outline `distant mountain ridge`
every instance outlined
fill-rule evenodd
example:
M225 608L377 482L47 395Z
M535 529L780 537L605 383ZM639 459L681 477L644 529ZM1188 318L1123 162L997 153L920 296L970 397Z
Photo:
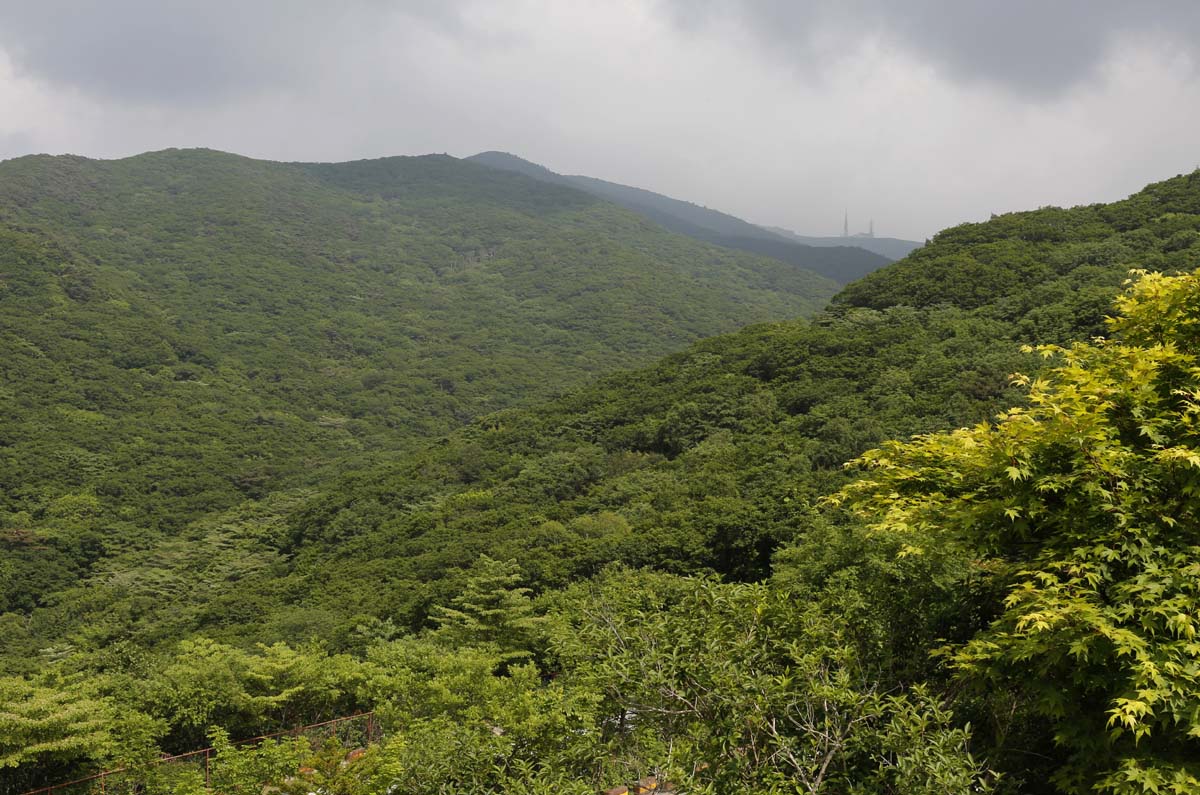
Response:
M509 153L488 150L464 159L506 171L516 172L543 181L573 187L636 212L671 231L727 248L755 253L811 270L844 285L882 267L900 256L889 256L857 242L848 245L844 239L834 238L835 242L807 243L748 222L732 215L643 189L580 175L563 175Z
M853 246L863 248L893 260L899 260L925 244L921 242L887 237L863 236L846 237L842 236L812 236L802 235L791 230L780 227L769 226L763 228L787 239L811 246Z

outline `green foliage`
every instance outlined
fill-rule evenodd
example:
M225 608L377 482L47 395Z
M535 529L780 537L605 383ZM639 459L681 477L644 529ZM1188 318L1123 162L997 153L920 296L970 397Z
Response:
M564 667L564 684L600 694L603 735L615 772L633 778L654 772L678 782L689 792L840 792L859 782L893 782L871 792L977 792L985 789L980 767L966 752L969 730L951 728L949 715L917 690L915 703L902 696L882 697L851 640L852 629L838 612L762 586L682 580L616 569L588 586L566 591L553 646Z
M215 762L210 762L210 786L212 790L226 795L260 795L265 787L273 782L288 782L296 777L299 770L312 755L308 740L299 737L280 740L269 740L240 748L231 742L228 732L218 726L211 733L210 739ZM345 756L343 750L338 761Z
M401 158L333 165L267 163L209 151L165 151L119 161L32 157L0 163L0 544L6 552L0 611L28 612L88 573L91 563L176 535L189 523L253 499L327 478L355 461L401 451L504 406L550 396L606 371L649 361L697 339L751 322L811 313L831 294L834 284L799 268L694 243L581 193L445 157Z
M29 158L0 168L0 413L0 665L23 676L3 680L0 717L29 736L10 749L14 787L73 777L125 759L147 791L197 791L196 770L147 763L153 755L221 743L229 790L364 792L592 792L655 772L694 793L1118 792L1186 791L1195 772L1196 460L1195 277L1145 277L1119 302L1118 341L1071 346L1100 332L1128 263L1172 269L1189 262L1200 215L1200 178L1181 176L1114 205L1015 214L947 231L904 262L848 289L825 314L707 339L644 369L606 377L531 408L519 406L623 362L642 361L706 333L808 307L810 276L684 241L587 197L438 157L319 166L264 164L206 152L166 152L117 163ZM234 741L373 707L387 734L352 765L339 747L237 746ZM861 484L841 465L882 442L918 436L868 454ZM1019 345L1048 342L1045 360ZM844 508L821 500L844 488Z
M53 678L38 682L9 677L0 679L0 792L17 792L38 786L44 781L69 778L82 765L110 764L137 764L152 754L155 742L162 734L163 726L141 712L122 709L94 683L85 680Z
M452 647L486 645L497 648L506 662L528 658L536 645L536 632L543 619L534 614L528 588L520 587L520 570L515 560L504 562L482 555L468 572L463 591L452 600L452 606L435 606L431 617L438 627L434 637Z
M3 753L0 757L0 767L13 768L29 762L97 755L108 742L109 715L107 705L83 697L77 691L35 687L19 679L7 678L0 683L3 688L0 692L5 708L3 714Z
M1166 271L1193 267L1194 252L1189 252L1191 235L1200 225L1200 171L1152 185L1124 201L1069 209L1049 208L998 216L985 223L960 225L937 234L930 245L914 252L897 265L878 271L845 288L836 299L836 303L877 308L899 304L918 306L945 304L975 309L991 304L1005 316L1015 319L1014 309L1029 308L1029 301L1050 286L1077 284L1078 276L1094 269L1131 268Z
M308 654L281 644L260 647L257 653L250 653L202 638L181 641L167 663L150 679L144 691L145 709L169 721L173 728L172 741L182 748L199 747L210 726L217 725L243 736L332 718L352 711L359 674L349 657Z
M545 682L534 665L514 665L493 647L458 647L451 654L443 644L426 639L408 638L371 647L366 664L368 697L374 702L390 739L380 753L393 769L399 791L418 793L454 791L501 792L515 780L535 781L545 770L549 776L585 772L593 762L591 740L596 732L589 694L568 692L558 684Z
M307 795L312 792L328 793L328 795L374 795L387 790L400 775L394 761L386 754L392 743L367 749L356 749L348 754L343 746L334 741L329 741L319 748L315 754L311 752L302 757L303 762L297 770L294 766L291 773L280 776L277 772L275 777L259 777L258 781L275 782L255 792L276 790L283 795Z
M921 687L916 687L910 696L891 696L885 703L890 717L877 738L873 736L870 751L879 761L876 772L850 791L856 792L893 793L900 795L944 795L948 793L984 793L993 791L993 779L969 753L971 727L955 728L951 714Z
M1123 340L1040 350L1062 361L1039 379L1019 378L1029 389L1029 408L1006 411L996 423L884 446L859 459L867 475L840 494L879 532L909 537L906 554L919 555L930 546L963 544L997 558L1008 589L1002 614L985 630L949 654L962 675L988 688L1013 688L1024 694L1022 708L1049 721L1066 754L1054 778L1065 792L1143 793L1190 790L1200 785L1200 644L1195 640L1200 604L1200 537L1196 533L1200 492L1200 359L1200 274L1174 277L1142 274L1117 304L1122 314L1110 324Z

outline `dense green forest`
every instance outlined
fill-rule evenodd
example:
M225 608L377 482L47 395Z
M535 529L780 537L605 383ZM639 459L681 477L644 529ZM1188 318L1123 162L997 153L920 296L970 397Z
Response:
M918 246L916 242L875 240L864 238L830 240L815 238L808 244L791 233L776 232L722 212L646 190L581 175L562 175L508 153L491 151L472 156L467 160L502 170L524 174L532 178L581 190L606 201L610 201L641 215L669 230L698 240L731 249L769 257L816 272L843 285L880 268ZM882 252L894 252L894 256Z
M119 161L34 157L0 163L0 389L0 525L15 573L0 589L0 612L29 610L84 575L91 563L175 534L191 522L282 489L325 481L355 461L410 448L484 413L544 397L616 368L649 362L699 338L761 320L811 314L832 294L833 283L794 267L694 243L584 194L445 157L399 158L333 165L268 163L210 151L165 151Z
M905 259L847 287L815 318L762 324L698 342L649 366L605 377L547 401L507 407L398 450L314 442L330 463L225 500L186 507L188 520L131 543L150 508L112 514L122 495L77 485L90 458L52 458L6 498L0 693L0 781L11 792L122 764L151 792L202 791L197 770L150 763L159 755L214 744L220 792L492 792L592 792L652 774L688 793L1187 793L1200 791L1200 535L1196 535L1200 469L1200 276L1189 275L1200 254L1200 172L1159 183L1120 203L1011 214L946 230ZM228 741L373 708L386 733L350 764L338 750L284 740L235 749ZM6 479L44 441L117 431L103 410L67 402L5 441ZM47 243L13 231L4 288L42 301L37 264L82 256L91 239L80 232ZM37 396L73 386L87 399L89 367L63 353L61 369L11 368L6 406L44 411ZM296 167L333 188L405 202L391 181L368 167ZM137 352L143 339L130 334L73 341L85 356ZM160 443L203 444L212 432L181 416ZM179 453L179 478L206 477L213 460ZM175 324L110 288L135 319ZM141 399L145 366L111 382ZM32 399L10 379L46 371ZM23 218L64 216L59 205L43 199L43 208ZM135 478L137 458L110 471ZM46 325L47 340L74 339ZM629 219L601 204L602 218ZM245 402L271 393L247 387Z

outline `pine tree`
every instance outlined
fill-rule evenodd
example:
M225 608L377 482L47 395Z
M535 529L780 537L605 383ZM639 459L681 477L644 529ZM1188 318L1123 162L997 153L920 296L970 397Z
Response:
M507 662L521 661L530 657L538 642L539 629L545 619L535 614L529 588L522 587L519 566L515 560L500 561L482 554L470 569L463 591L452 600L452 606L438 606L433 609L433 620L439 625L434 636L450 645L491 645L497 647Z

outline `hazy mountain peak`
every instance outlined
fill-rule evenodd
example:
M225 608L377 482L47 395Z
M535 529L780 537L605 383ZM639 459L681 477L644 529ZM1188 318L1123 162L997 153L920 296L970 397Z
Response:
M562 175L510 153L489 150L466 159L496 169L516 172L547 182L570 186L632 210L672 231L727 248L751 252L814 271L843 284L870 273L895 258L870 250L856 239L831 246L821 242L811 245L800 242L788 235L769 230L727 213L644 189L581 175Z

